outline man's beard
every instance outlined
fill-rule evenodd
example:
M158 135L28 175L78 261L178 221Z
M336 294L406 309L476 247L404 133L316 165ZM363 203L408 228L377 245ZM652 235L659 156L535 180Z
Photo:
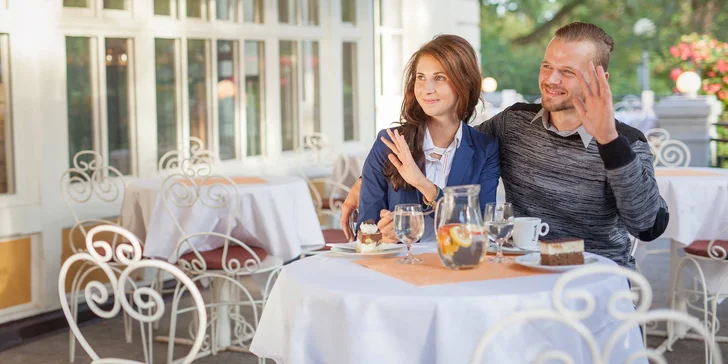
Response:
M542 98L542 105L545 110L549 112L557 112L569 110L574 108L573 103L572 103L568 101L564 101L557 103L553 101L543 102L547 100Z

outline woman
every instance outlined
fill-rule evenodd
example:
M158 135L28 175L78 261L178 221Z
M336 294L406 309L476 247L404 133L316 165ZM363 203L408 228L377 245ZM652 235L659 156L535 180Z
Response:
M391 213L397 204L421 203L426 210L442 195L442 188L456 185L481 184L480 198L481 212L486 203L495 201L499 175L499 148L496 139L478 132L467 124L473 115L480 98L481 76L475 52L467 41L455 35L441 35L424 45L410 58L405 71L404 97L398 128L381 130L366 160L363 169L359 206L358 225L369 219L377 220L386 242L397 241L390 229L382 229L391 219ZM426 229L422 240L435 240L432 215L426 217Z

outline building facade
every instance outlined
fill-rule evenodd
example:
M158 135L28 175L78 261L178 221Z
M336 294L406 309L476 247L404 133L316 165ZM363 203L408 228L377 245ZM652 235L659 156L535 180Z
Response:
M61 197L60 178L76 152L90 149L99 152L108 163L130 177L154 177L159 157L196 137L221 156L221 173L294 173L303 136L318 131L342 149L367 151L378 130L397 120L401 98L401 73L410 54L437 33L453 33L467 37L478 51L480 42L479 1L471 0L0 0L0 323L58 309L57 278L63 258L69 254L65 234L75 221ZM114 218L121 205L91 204L78 211L80 218Z

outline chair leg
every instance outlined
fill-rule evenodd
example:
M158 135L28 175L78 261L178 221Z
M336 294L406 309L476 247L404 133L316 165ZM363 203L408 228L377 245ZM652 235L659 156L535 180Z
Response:
M170 315L169 338L168 345L167 364L172 364L174 357L174 349L177 319L177 312L181 295L180 291L182 283L178 282L174 292L172 308Z

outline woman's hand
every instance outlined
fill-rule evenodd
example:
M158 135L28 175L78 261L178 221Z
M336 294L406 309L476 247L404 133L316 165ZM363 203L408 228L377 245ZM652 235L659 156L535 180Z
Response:
M393 152L388 155L388 158L405 181L416 188L426 183L426 181L429 182L413 158L409 148L403 136L399 134L398 130L386 129L391 141L383 137L381 137L382 142Z

